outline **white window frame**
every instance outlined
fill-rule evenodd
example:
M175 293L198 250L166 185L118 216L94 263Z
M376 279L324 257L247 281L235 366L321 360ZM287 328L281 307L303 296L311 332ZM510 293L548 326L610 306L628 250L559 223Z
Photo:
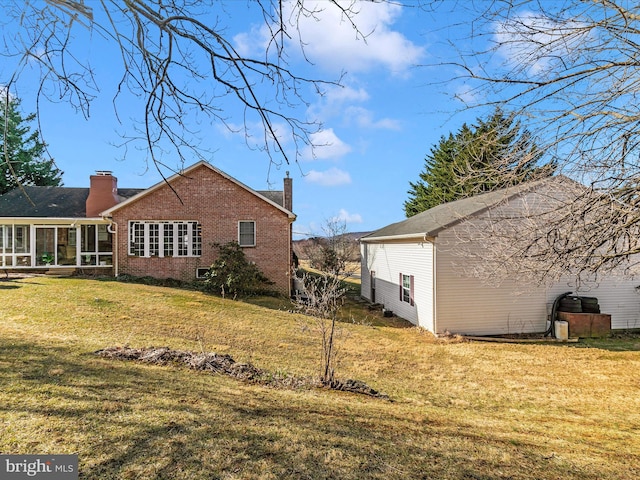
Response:
M201 257L201 224L196 221L155 221L129 220L128 255L140 257ZM171 242L166 242L167 248L171 244L172 250L165 250L165 240L169 240L165 235L165 228L168 224L172 226ZM152 238L154 242L152 249L151 242Z
M32 251L35 247L32 227L28 224L6 224L0 225L0 233L2 240L0 247L0 267L6 267L10 268L19 267L32 267Z
M252 220L242 220L238 222L238 243L240 247L255 247L257 242L256 241L256 222ZM242 232L242 224L253 224L252 239L252 243L243 243L243 235L249 235Z
M210 269L206 267L200 267L196 268L196 278L198 279L202 279L206 278L206 274L208 273Z
M415 280L413 275L409 275L401 273L399 274L400 292L400 301L405 303L409 303L411 306L415 306L414 295L414 284Z
M402 301L408 303L412 302L411 301L411 296L410 292L411 284L411 280L409 275L403 274L402 277Z

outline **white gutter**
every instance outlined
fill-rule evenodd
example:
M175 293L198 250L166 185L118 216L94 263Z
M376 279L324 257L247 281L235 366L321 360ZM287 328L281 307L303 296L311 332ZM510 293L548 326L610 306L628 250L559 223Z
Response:
M21 224L31 224L36 225L73 223L83 222L90 223L94 222L99 223L104 223L105 219L101 217L93 217L89 218L85 217L0 217L0 223Z
M360 242L365 243L382 243L388 241L417 240L422 242L427 241L433 241L434 237L429 235L428 233L410 233L412 234L396 235L384 236L368 238L365 237L360 239Z

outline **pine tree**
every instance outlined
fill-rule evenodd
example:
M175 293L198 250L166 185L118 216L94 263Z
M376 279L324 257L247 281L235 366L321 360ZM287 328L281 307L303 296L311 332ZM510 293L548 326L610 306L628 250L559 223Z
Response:
M528 131L523 129L521 123L516 121L512 115L505 115L499 108L486 120L478 119L476 126L463 125L457 133L441 138L437 146L433 147L425 160L425 169L420 173L418 182L410 182L409 199L404 203L405 215L409 217L444 203L510 186L551 175L555 172L556 162L541 163L544 151L539 150Z
M29 186L58 186L62 184L61 171L56 167L53 159L48 160L44 159L46 144L40 141L40 136L38 130L32 131L28 124L36 118L35 113L23 117L19 110L20 99L10 99L0 103L0 153L0 195L12 190L20 185Z

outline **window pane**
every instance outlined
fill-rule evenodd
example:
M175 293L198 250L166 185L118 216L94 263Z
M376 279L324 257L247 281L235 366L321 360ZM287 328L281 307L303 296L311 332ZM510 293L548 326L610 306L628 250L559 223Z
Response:
M165 257L170 257L174 256L174 223L167 223L163 225L164 230L163 233L164 251L163 253Z
M178 256L186 256L189 254L188 249L189 241L188 228L188 224L184 223L177 223L178 231Z
M13 234L12 236L13 230L13 225L0 225L0 253L4 249L6 254L13 253L13 246L12 242Z
M60 265L76 265L76 259L75 228L57 227L57 256L58 254L57 263Z
M105 266L106 265L112 265L112 256L110 255L100 255L99 258L99 265Z
M17 225L13 228L15 228L15 244L14 242L15 253L29 253L29 244L30 246L29 237L29 225Z
M144 224L136 222L132 222L130 229L130 255L139 256L144 256Z
M148 239L149 245L149 256L159 256L159 229L160 225L152 223L148 224L149 230L149 235Z
M35 247L36 253L36 265L48 265L55 264L55 260L56 250L55 246L56 242L56 228L52 227L46 227L40 228L36 228L36 238ZM18 242L18 238L16 236L16 242Z
M192 248L192 255L197 256L201 256L201 225L193 221L192 226L193 231L192 234L193 241Z
M411 302L410 293L410 283L411 283L409 275L403 275L403 301L409 303Z
M81 225L81 248L83 252L96 252L96 225Z
M98 243L98 252L112 252L113 247L112 242L112 234L108 230L108 225L97 225Z
M16 256L15 263L15 265L20 266L31 266L31 257L29 256ZM8 261L11 261L10 257Z
M244 222L239 222L239 242L240 246L255 246L255 222L251 221L246 221Z

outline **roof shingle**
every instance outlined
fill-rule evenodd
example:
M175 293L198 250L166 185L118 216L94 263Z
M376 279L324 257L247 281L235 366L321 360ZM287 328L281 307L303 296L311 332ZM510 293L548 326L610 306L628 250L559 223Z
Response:
M565 177L560 175L539 180L520 184L515 186L442 204L404 220L387 226L375 231L360 240L364 242L371 241L379 241L383 239L394 237L399 239L416 237L435 236L438 232L455 224L462 220L470 217L511 198L531 190L546 182L569 180Z
M0 217L14 217L61 218L86 218L86 202L89 192L89 188L54 187L48 186L24 186L23 189L17 188L0 196ZM121 200L128 198L142 191L144 189L118 189L118 195Z

